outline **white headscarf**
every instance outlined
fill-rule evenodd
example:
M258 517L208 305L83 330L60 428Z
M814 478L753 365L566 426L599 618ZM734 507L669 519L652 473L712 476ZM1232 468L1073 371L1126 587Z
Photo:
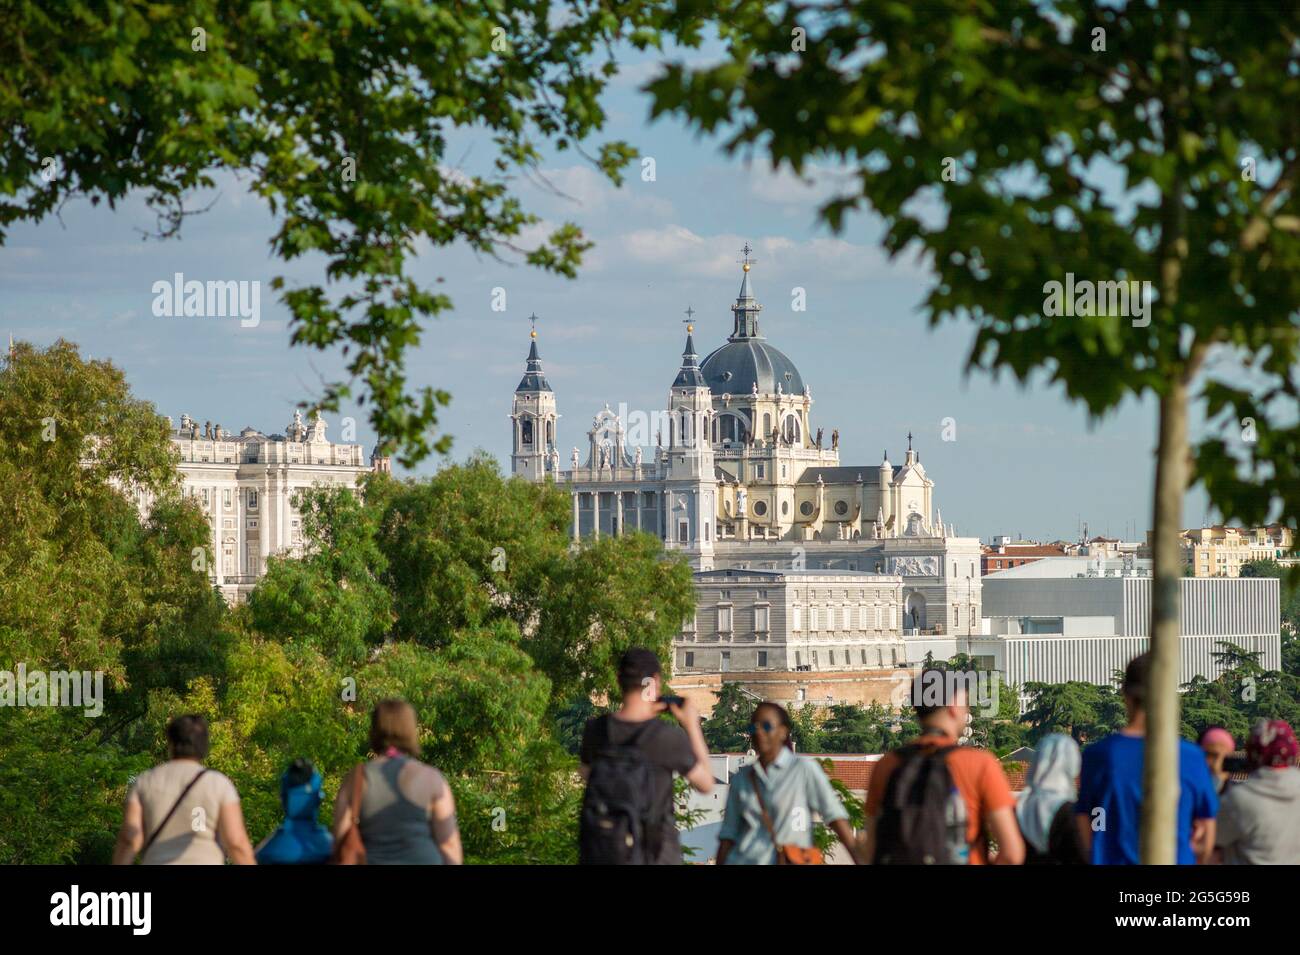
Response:
M1078 745L1069 735L1051 733L1040 741L1034 757L1026 790L1022 793L1016 809L1017 821L1026 840L1040 853L1047 853L1051 825L1062 805L1077 798L1076 782L1081 766L1081 754Z

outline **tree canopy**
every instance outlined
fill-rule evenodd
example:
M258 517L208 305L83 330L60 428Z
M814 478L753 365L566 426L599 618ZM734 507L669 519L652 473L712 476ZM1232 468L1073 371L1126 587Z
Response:
M923 6L855 0L731 3L723 14L701 0L685 0L674 11L680 22L715 18L728 47L722 59L698 67L673 62L650 84L655 114L678 115L699 131L721 133L728 152L760 155L803 176L846 167L846 187L819 209L819 220L838 231L852 211L868 208L882 219L881 246L892 256L917 255L932 272L922 311L932 325L955 319L975 326L966 368L1010 373L1023 383L1050 380L1097 418L1131 397L1151 396L1159 407L1153 498L1153 589L1142 861L1173 862L1177 800L1179 541L1184 493L1198 480L1222 515L1259 524L1277 509L1294 529L1300 508L1300 203L1300 113L1288 106L1300 97L1300 10L1211 4L936 0ZM1192 454L1187 408L1195 393L1213 425ZM1207 357L1227 368L1206 374Z
M306 5L278 0L111 1L58 6L23 1L0 10L0 128L0 244L16 222L43 220L74 196L114 206L133 190L141 190L158 215L157 236L176 236L194 209L194 192L230 171L277 217L269 249L282 264L308 256L322 264L320 277L297 285L274 279L292 316L293 343L342 353L349 378L329 384L319 403L329 409L349 395L370 406L370 421L387 446L397 446L406 465L449 446L449 436L432 437L439 409L450 397L435 385L411 386L404 357L422 338L426 322L454 305L416 265L417 250L462 245L485 256L510 256L547 272L572 278L589 243L574 223L562 223L538 241L524 238L540 221L517 196L517 180L534 171L546 149L577 151L616 184L633 152L625 142L593 142L607 120L600 95L617 69L614 46L660 44L662 3L603 0L558 4L545 0L470 0L452 5L412 0L329 0ZM464 143L488 145L481 168L464 165Z

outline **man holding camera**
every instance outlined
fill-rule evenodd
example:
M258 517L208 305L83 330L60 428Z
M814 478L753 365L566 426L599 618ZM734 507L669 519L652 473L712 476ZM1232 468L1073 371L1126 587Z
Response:
M623 703L616 712L593 718L586 723L580 750L581 774L587 782L580 827L580 864L682 864L682 853L673 811L673 773L679 773L701 794L712 791L714 780L696 706L681 697L661 697L662 671L657 655L645 648L629 648L620 659L618 678ZM680 725L674 726L658 717L668 711Z

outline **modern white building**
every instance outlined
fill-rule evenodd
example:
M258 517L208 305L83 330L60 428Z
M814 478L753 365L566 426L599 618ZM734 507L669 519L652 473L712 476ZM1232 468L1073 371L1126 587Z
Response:
M297 491L320 485L355 487L361 476L374 470L390 470L389 459L372 454L368 460L361 444L333 443L326 437L326 423L318 414L308 427L297 410L285 433L268 435L248 426L236 436L207 421L201 433L197 421L182 414L180 426L172 431L171 440L178 453L183 495L198 500L212 527L211 551L201 557L213 582L229 602L243 601L266 570L269 556L301 553L302 533L301 519L291 500ZM153 502L145 495L137 495L137 504L145 514Z
M929 648L937 658L964 652L998 669L1010 683L1083 681L1101 685L1112 684L1115 672L1149 647L1152 577L1134 574L1110 576L1075 574L1075 558L1048 559L987 576L983 580L984 614L981 634L967 639L932 640ZM1181 653L1180 683L1189 682L1196 676L1213 679L1221 672L1213 657L1221 640L1260 654L1260 664L1269 670L1281 667L1279 580L1267 578L1182 578Z

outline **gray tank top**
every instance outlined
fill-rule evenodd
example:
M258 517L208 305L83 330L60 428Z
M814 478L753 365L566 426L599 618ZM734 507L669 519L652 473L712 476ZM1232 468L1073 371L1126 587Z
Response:
M364 789L361 802L360 829L366 850L368 864L440 865L443 861L430 830L430 819L427 806L418 805L405 798L398 785L398 777L409 758L399 757L371 761L364 766Z

